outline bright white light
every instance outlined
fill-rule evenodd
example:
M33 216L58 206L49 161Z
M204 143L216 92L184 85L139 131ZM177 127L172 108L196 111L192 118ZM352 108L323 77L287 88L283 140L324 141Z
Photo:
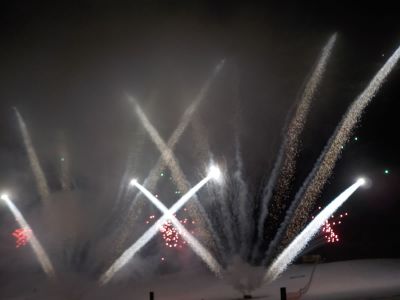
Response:
M276 279L301 252L312 238L320 229L324 223L360 186L360 178L359 180L343 192L337 197L316 216L304 229L279 255L272 263L267 272L264 279L270 282Z
M137 183L137 179L133 179L130 181L130 185L133 186L135 186L138 182Z
M193 187L174 204L170 208L166 210L162 217L155 223L135 242L118 258L114 262L106 272L99 279L100 284L103 285L110 281L116 272L126 265L131 258L154 237L165 222L170 218L172 222L175 219L173 215L204 186L207 182L213 178L209 175L203 179ZM155 205L163 212L166 208L158 199L136 181L132 179L131 183L135 186L147 197L152 200ZM196 242L194 238L190 242L193 246ZM192 238L188 235L184 237L189 239ZM219 268L215 268L214 272L217 272ZM195 252L200 255L201 253ZM202 257L204 260L204 254Z
M357 181L357 183L361 186L366 184L366 182L365 178L359 178Z
M222 174L220 170L217 166L214 165L210 167L209 171L208 176L216 180L219 180L221 178Z
M0 198L3 200L8 200L9 198L8 194L4 193L2 194L1 194Z

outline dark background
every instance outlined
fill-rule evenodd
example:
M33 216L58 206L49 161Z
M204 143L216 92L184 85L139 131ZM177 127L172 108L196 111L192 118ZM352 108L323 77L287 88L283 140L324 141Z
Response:
M133 129L133 114L123 95L127 91L135 94L143 104L155 93L157 99L148 103L149 116L165 139L170 135L187 102L193 97L216 64L223 58L228 59L225 68L201 112L209 130L211 149L220 155L233 149L229 131L229 102L237 86L242 103L242 142L248 180L255 190L261 176L267 175L277 148L284 119L322 47L332 33L338 32L338 41L310 115L303 138L303 147L296 186L300 184L351 101L357 96L400 43L400 23L396 6L383 1L369 6L363 2L348 4L333 1L323 5L318 2L299 1L276 4L249 2L239 4L231 1L135 1L124 3L112 1L86 1L64 4L56 2L10 1L0 3L0 188L12 188L21 198L36 192L12 108L16 105L25 118L51 184L51 174L55 174L56 146L56 133L60 130L67 133L75 161L74 170L78 180L94 187L111 179L110 188L115 188L120 177ZM358 191L342 209L350 215L339 229L342 243L327 246L319 250L328 260L364 258L399 257L400 243L396 235L400 224L398 136L398 102L400 98L400 69L396 67L364 114L318 203L322 206L347 187L361 174L371 179L372 187ZM184 142L179 153L188 147ZM184 165L188 174L192 167ZM152 158L157 152L151 147Z

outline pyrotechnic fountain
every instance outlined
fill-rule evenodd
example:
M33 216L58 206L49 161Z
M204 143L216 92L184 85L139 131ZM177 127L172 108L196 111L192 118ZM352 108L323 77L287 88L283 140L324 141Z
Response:
M206 96L211 85L221 71L224 61L219 63L193 102L184 113L179 124L169 140L165 141L135 99L129 96L130 101L139 120L160 153L160 158L141 185L136 179L131 180L129 194L119 193L116 205L129 203L127 211L122 214L118 228L113 228L110 239L114 242L112 262L99 266L91 274L101 286L109 283L120 270L127 266L128 262L146 246L168 221L192 250L209 268L217 276L227 281L236 289L244 293L250 292L264 283L275 280L301 252L330 216L363 184L365 180L358 180L337 197L305 226L316 200L332 171L344 145L349 138L363 111L376 93L400 57L400 48L396 50L364 90L354 101L343 117L294 199L289 199L288 192L294 178L296 162L300 148L300 138L316 91L322 79L336 41L335 34L328 41L312 71L292 115L284 129L284 137L269 178L260 196L250 194L248 184L244 178L239 133L234 141L236 170L231 175L227 169L210 167L206 176L192 188L173 150L193 118L196 110ZM24 121L16 109L17 117L40 197L47 207L51 201L51 193ZM42 268L49 277L55 278L55 271L48 255L36 237L35 228L31 228L7 195L2 197L22 228L29 229L31 233L29 241ZM160 176L168 167L172 181L183 195L169 208L153 193ZM145 204L144 197L162 213L160 217L131 243L132 229L143 212ZM202 234L198 236L189 231L175 215L181 208L186 210ZM63 190L70 192L70 168L62 166L61 181ZM202 196L211 199L212 208L203 203ZM202 152L211 153L206 143L201 142ZM194 126L200 136L202 127ZM256 212L253 206L256 202L260 209ZM205 138L199 137L198 142Z

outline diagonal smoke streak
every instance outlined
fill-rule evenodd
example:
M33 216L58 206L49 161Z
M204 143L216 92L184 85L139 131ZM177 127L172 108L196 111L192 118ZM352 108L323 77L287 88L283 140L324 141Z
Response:
M277 278L281 273L285 271L288 266L301 252L312 238L320 229L323 224L357 189L365 183L364 179L360 179L348 188L337 197L313 219L307 227L299 234L296 237L282 252L274 261L268 269L265 275L264 280L271 282Z
M17 108L14 108L18 121L29 160L39 193L41 199L45 205L49 203L49 191L48 184L38 158L26 125L24 121Z
M337 35L333 34L325 45L315 66L305 86L296 110L293 117L285 128L285 132L284 139L280 147L276 161L270 177L264 191L263 199L261 203L262 206L258 224L258 235L257 244L253 251L256 256L256 251L260 251L260 247L261 243L264 239L265 232L270 230L279 223L286 207L287 197L289 187L295 172L295 162L297 157L300 140L300 135L303 130L310 107L315 94L326 69L327 64L336 41Z
M239 227L240 237L240 254L244 259L247 255L251 246L251 234L254 226L252 222L250 222L252 214L250 210L249 197L249 192L247 184L243 178L243 158L240 140L242 124L243 123L242 116L241 102L239 86L240 86L239 71L235 68L236 72L233 74L237 75L233 77L234 83L233 81L235 104L234 124L235 130L235 157L236 169L233 175L235 183L238 203L237 208L237 219L240 225Z
M144 131L143 127L138 127L136 133L135 146L129 154L127 160L126 167L123 176L121 180L119 189L116 200L115 206L118 207L121 201L123 201L127 195L129 191L126 187L129 183L129 179L133 171L136 170L139 162L139 157L143 149L144 144L145 140Z
M7 195L2 195L1 198L7 205L10 210L18 223L21 227L25 229L29 229L30 233L30 238L29 243L33 250L44 272L51 278L55 278L55 273L54 268L47 254L29 225L18 209Z
M193 102L186 110L179 124L167 142L167 146L172 152L175 147L197 109L197 108L205 97L212 83L222 68L226 60L222 60L216 67L210 77L203 86ZM141 194L138 193L132 202L132 204L128 211L127 225L124 227L129 229L129 231L125 229L125 230L117 236L119 240L117 244L123 243L131 233L130 230L140 214L143 207L143 202L139 201ZM157 162L148 175L144 182L145 187L150 190L154 189L159 179L159 175L166 167L167 163L160 157Z
M121 180L116 200L115 207L118 208L120 203L128 196L129 190L127 187L129 186L129 182L132 172L138 168L140 161L141 156L143 152L145 143L145 134L143 126L138 126L135 132L135 139L133 143L127 158L127 161L124 173ZM154 101L158 96L158 92L154 89L150 94L146 102L148 105L154 102Z
M277 248L277 243L281 242L281 248L288 244L304 225L307 221L311 210L317 197L331 174L336 162L340 156L343 146L348 140L354 127L360 119L364 110L375 95L400 58L400 46L381 68L370 82L363 92L357 97L348 109L334 132L304 183L296 195L278 232L271 245L270 249ZM281 241L282 235L284 239Z
M180 167L178 162L170 148L166 144L161 137L157 131L147 118L143 111L141 109L137 102L135 102L135 106L136 112L144 127L149 134L151 138L156 145L160 152L163 160L171 171L171 174L179 190L186 192L190 189L190 185L187 180ZM202 205L198 201L197 197L194 196L195 205L188 205L188 212L203 232L208 233L208 243L217 242L218 237L214 234L211 223ZM209 236L211 233L211 237Z

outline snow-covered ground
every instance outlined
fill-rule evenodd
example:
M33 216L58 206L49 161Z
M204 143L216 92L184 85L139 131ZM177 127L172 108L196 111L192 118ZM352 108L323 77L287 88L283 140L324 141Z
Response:
M67 277L58 284L49 284L47 280L36 279L24 276L17 282L12 281L7 287L1 288L0 299L30 299L50 300L66 299L70 300L79 299L145 300L149 299L149 291L154 291L156 300L224 300L239 299L243 297L225 282L216 278L209 272L196 268L183 272L150 278L139 283L122 283L112 284L104 288L99 288L96 283L80 278ZM264 285L252 294L255 299L280 299L279 292L280 287L286 287L289 294L289 299L303 299L307 300L326 299L400 299L400 260L390 259L376 259L374 260L359 260L338 262L314 265L313 264L293 265L277 280L271 284Z

